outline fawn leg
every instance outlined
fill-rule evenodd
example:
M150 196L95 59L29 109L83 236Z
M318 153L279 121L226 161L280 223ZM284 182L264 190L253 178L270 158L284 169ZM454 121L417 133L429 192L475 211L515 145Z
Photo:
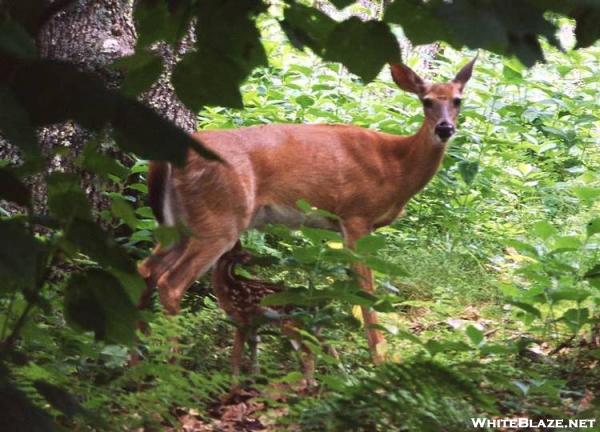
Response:
M255 374L259 373L258 354L258 347L259 337L257 334L257 328L253 327L250 331L248 335L247 342L249 347L250 353L250 373Z
M231 358L232 375L238 377L241 373L241 368L243 357L244 345L247 339L248 335L247 329L237 327L235 332L233 345L232 349Z

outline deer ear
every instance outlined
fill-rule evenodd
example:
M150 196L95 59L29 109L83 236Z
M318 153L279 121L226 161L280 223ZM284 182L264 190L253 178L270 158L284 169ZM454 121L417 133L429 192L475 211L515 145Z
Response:
M420 96L424 95L426 93L427 83L409 67L403 64L390 64L393 81L398 85L398 87L408 92L414 93Z
M472 75L474 64L478 57L478 53L475 58L474 58L461 69L457 74L453 80L453 82L458 84L461 92L462 92L467 82L468 82Z

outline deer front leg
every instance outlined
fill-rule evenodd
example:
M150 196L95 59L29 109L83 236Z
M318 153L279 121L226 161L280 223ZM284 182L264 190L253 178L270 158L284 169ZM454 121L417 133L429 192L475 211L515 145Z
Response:
M243 357L244 346L248 335L248 330L237 326L235 333L232 350L231 359L232 375L236 376L236 377L240 376Z
M224 252L228 251L239 238L239 233L236 231L231 231L218 236L214 236L200 239L198 238L190 238L185 249L180 253L178 258L174 264L160 276L157 282L160 300L166 312L171 315L179 313L181 300L188 287L200 276L206 272L218 259Z
M372 359L375 364L381 364L385 359L385 350L386 342L383 333L377 328L378 322L377 313L369 307L361 306L362 314L366 332L367 340ZM371 232L371 226L361 220L343 221L342 227L347 247L354 249L357 240ZM374 293L373 277L370 269L365 264L354 264L353 269L359 279L359 283L362 289L368 293Z

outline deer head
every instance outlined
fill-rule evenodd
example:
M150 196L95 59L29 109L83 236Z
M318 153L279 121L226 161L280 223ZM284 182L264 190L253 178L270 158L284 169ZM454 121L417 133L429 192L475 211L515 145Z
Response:
M429 83L407 66L403 64L390 64L393 80L403 90L416 94L423 103L425 118L425 126L437 141L444 143L456 132L456 119L460 110L463 91L472 74L473 67L477 56L461 69L452 81L441 84Z

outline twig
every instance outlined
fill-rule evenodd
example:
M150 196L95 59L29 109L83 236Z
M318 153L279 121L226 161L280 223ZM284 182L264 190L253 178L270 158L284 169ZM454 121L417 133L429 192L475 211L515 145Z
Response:
M565 348L571 345L571 342L575 339L575 335L573 335L561 343L555 348L548 353L549 356L557 353L564 348Z

